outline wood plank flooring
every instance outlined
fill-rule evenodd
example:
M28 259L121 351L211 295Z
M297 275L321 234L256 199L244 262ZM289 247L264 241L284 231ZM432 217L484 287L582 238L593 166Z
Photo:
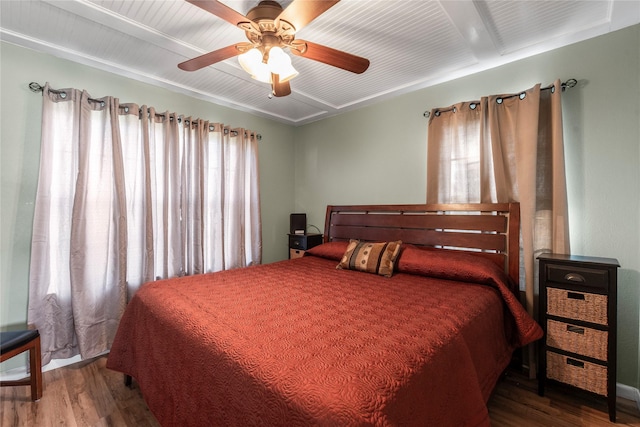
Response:
M30 426L37 427L62 426L66 427L97 426L160 426L147 407L137 387L130 389L124 385L123 374L106 369L106 357L100 357L92 360L80 362L69 366L45 372L43 376L44 386L43 397L37 402L30 401L30 387L2 387L0 391L1 427L15 427Z
M81 426L113 426L118 427L159 426L147 407L136 385L131 389L124 386L122 374L106 369L106 356L44 373L44 396L39 402L30 402L29 387L4 387L0 389L0 427ZM629 426L640 427L640 412L632 401L618 399L618 409L617 425L609 422L605 404L599 401L582 401L561 390L549 389L544 398L536 394L536 382L511 372L499 383L488 405L493 427L510 426L524 427L551 426L563 427L584 426Z

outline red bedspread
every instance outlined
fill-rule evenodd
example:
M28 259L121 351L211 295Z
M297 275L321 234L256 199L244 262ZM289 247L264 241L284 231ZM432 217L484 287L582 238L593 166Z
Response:
M389 278L361 272L335 269L336 261L314 256L218 273L148 283L139 290L127 308L106 366L135 377L152 412L163 426L334 425L403 425L472 426L489 424L486 402L499 376L509 362L514 346L539 338L540 330L519 305L509 310L501 297L510 293L501 278L480 279L481 285L422 276L420 265L408 255L397 264L400 272Z

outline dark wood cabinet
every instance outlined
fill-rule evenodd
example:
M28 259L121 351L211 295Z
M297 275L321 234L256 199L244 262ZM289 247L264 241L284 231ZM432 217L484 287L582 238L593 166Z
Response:
M289 259L297 258L303 256L304 252L309 249L322 243L323 241L323 234L289 234Z
M539 256L539 320L545 334L539 346L539 394L543 395L548 383L556 382L565 384L607 398L610 420L616 422L616 327L617 305L617 271L619 264L616 259L557 254L544 254Z

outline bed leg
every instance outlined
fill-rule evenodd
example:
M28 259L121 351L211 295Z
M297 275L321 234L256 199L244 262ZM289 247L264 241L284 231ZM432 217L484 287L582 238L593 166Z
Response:
M132 377L129 375L124 375L124 383L126 387L131 388L132 388Z

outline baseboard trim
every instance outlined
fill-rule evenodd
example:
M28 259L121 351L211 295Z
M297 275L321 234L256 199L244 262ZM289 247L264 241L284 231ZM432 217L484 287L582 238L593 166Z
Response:
M42 372L48 371L67 366L81 361L82 359L80 355L77 355L70 358L64 359L56 359L52 360L46 365L42 366ZM17 368L11 369L0 374L0 381L13 381L22 379L28 377L27 366L23 366Z
M42 372L45 372L56 369L71 365L75 363L81 362L83 360L80 355L76 355L72 357L65 359L53 359L46 365L42 366ZM29 376L26 365L24 366L8 370L0 373L0 381L14 381L19 380L25 378ZM101 355L109 353L105 352Z
M640 390L637 388L635 388L624 384L618 383L616 385L616 393L618 397L624 398L635 402L640 411Z

